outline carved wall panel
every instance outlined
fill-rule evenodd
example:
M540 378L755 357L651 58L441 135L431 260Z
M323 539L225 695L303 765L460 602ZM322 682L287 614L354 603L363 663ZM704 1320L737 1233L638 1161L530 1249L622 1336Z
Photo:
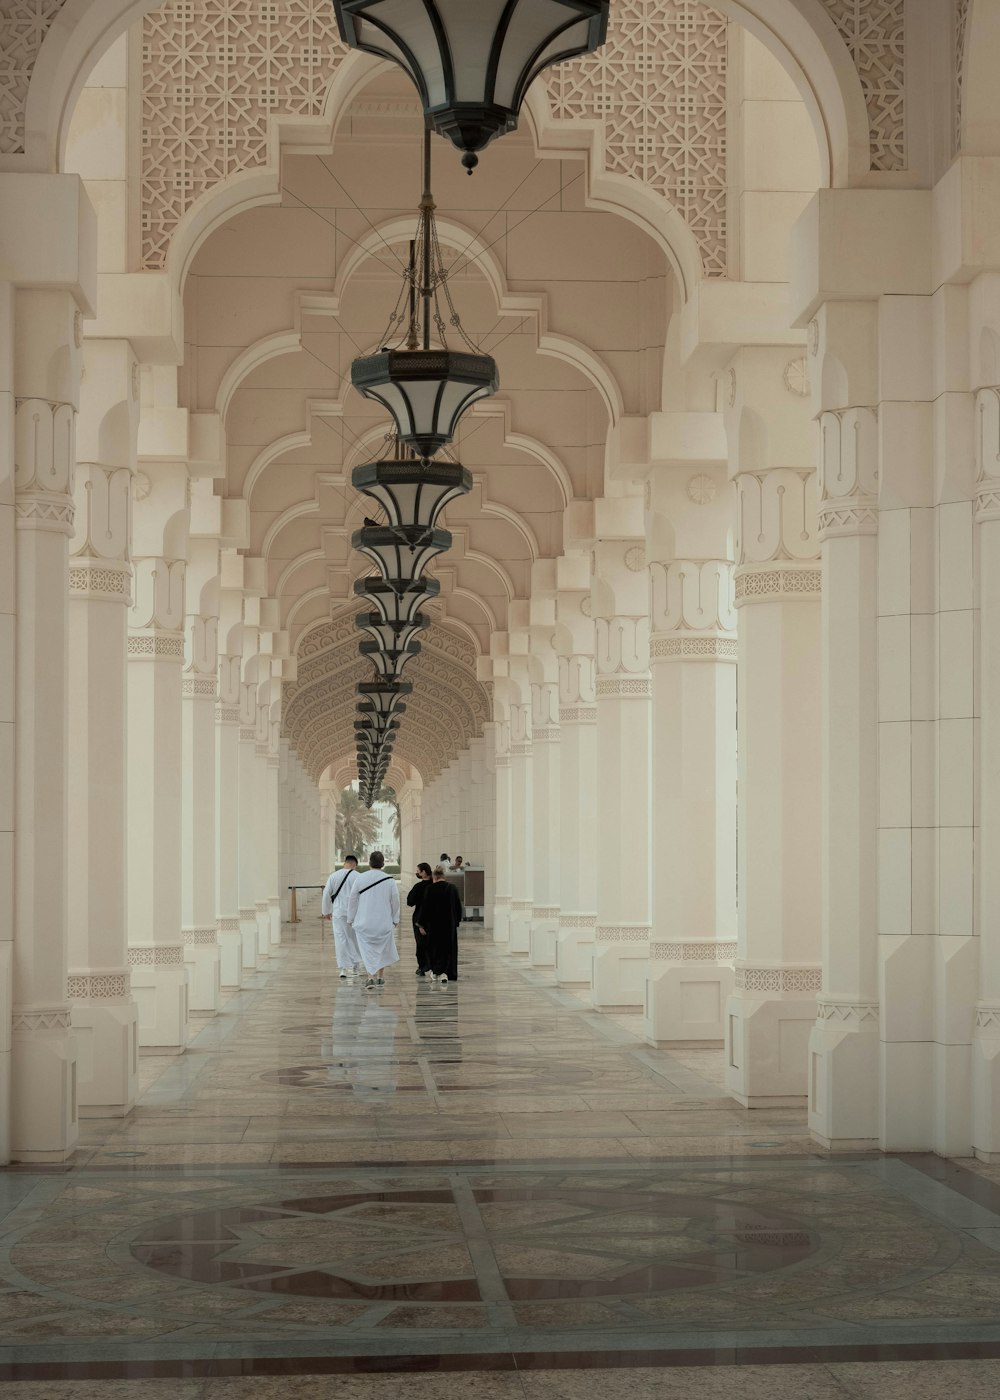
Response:
M869 116L871 167L878 171L893 171L907 169L906 136L905 0L822 0L851 54L860 79Z
M29 84L42 43L66 0L5 0L0 6L0 154L22 154L25 149L25 109Z
M636 178L675 204L696 236L707 276L724 277L728 271L726 209L727 194L726 129L728 49L726 18L697 0L661 0L654 6L645 0L617 0L612 6L607 44L596 53L553 69L547 79L554 116L565 119L603 120L606 125L606 163L609 170Z
M671 633L677 631L736 632L736 618L733 606L733 564L723 560L675 560L668 564L653 562L650 566L651 594L651 625L654 633Z

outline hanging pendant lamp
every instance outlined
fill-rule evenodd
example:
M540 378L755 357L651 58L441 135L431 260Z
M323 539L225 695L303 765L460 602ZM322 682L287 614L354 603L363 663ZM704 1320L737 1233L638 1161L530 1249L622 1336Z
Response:
M413 581L370 576L354 582L354 593L359 599L370 602L383 621L393 623L403 623L412 621L424 603L437 597L440 592L440 583L437 579L423 577Z
M385 511L391 524L397 526L421 525L433 529L441 512L450 501L472 490L472 475L457 462L405 460L384 460L361 465L352 471L352 483L355 488L378 501Z
M416 241L411 243L403 290L409 300L409 318L393 310L378 353L354 359L351 369L352 383L364 397L378 401L393 417L399 441L425 460L453 440L459 418L476 400L494 394L500 385L496 363L492 356L481 354L462 326L451 297L438 239L434 216L435 206L430 187L430 129L424 133L424 191L421 199ZM400 320L406 321L404 342L396 347L387 343ZM449 325L464 343L465 350L452 350L446 342ZM443 294L447 320L439 302ZM420 249L420 267L417 263L417 245Z
M405 648L406 644L417 637L418 633L427 627L428 621L423 615L418 613L412 622L396 624L383 622L377 613L361 613L356 618L356 627L376 641L383 650L398 649Z
M340 34L347 45L391 60L403 67L416 85L429 123L463 152L462 163L471 173L478 162L477 153L495 138L515 129L525 93L532 80L546 67L591 52L606 41L609 0L333 0Z
M403 668L421 649L421 643L414 641L408 642L405 648L386 651L375 641L361 641L359 645L359 652L371 660L378 675L384 679L399 679Z
M452 535L447 531L415 526L368 526L353 532L352 547L363 554L378 568L384 579L415 581L421 577L426 566L438 555L452 547Z
M387 683L383 682L361 682L356 687L356 691L359 696L357 710L362 713L370 713L386 716L405 712L406 706L403 699L411 694L413 689L412 684L404 682Z

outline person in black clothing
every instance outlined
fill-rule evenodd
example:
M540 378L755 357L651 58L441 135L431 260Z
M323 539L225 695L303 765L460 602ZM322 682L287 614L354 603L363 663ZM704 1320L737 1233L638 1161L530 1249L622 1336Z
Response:
M417 963L416 975L421 978L430 970L427 939L421 935L419 927L419 914L424 895L430 889L432 877L431 867L427 862L420 862L417 867L418 881L411 889L407 897L407 905L413 909L412 919Z
M439 865L434 870L431 886L426 890L420 905L418 925L429 945L430 979L438 978L442 984L457 980L458 938L458 927L464 916L461 899L455 886L444 878L444 868Z

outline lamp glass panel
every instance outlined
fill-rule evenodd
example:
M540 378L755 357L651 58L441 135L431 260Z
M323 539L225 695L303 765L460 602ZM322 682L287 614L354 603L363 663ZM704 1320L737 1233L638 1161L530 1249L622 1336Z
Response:
M519 82L534 53L545 42L546 38L573 17L567 5L550 0L521 0L506 31L494 92L494 101L510 108L517 104ZM588 20L583 20L558 36L546 47L553 55L586 45L588 34Z
M455 97L458 102L482 102L492 44L506 0L475 0L474 5L465 0L437 0L437 8L448 36L455 73Z
M436 36L425 7L422 3L414 4L412 0L384 0L371 12L404 42L413 54L428 86L428 92L433 106L436 93L443 94L443 65Z

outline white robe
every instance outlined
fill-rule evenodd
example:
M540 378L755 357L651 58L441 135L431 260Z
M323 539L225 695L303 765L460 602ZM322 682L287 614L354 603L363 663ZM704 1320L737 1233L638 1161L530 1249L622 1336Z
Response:
M332 919L336 960L339 969L351 971L362 960L349 918L348 907L352 887L359 877L355 869L342 869L332 873L324 890L321 903L321 912L325 915L332 913Z
M394 938L394 928L400 920L400 901L396 881L382 870L371 870L359 874L351 886L347 914L355 935L363 964L369 975L398 961L399 957Z

